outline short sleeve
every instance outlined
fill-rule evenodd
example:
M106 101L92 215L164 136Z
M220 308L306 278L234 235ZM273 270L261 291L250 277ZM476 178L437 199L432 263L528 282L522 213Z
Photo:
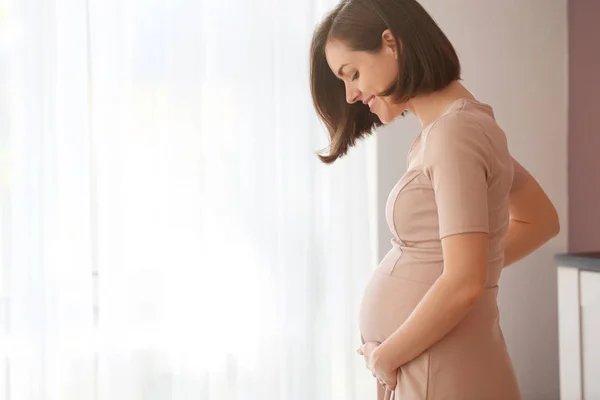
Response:
M489 141L485 134L477 124L464 120L458 115L447 116L440 120L432 127L426 140L423 156L425 175L431 180L438 212L440 238L455 234L471 232L480 232L489 233L488 198L488 178L490 174L492 161Z
M529 177L529 172L518 162L513 158L514 173L513 178L512 186L510 192L512 193L517 191L524 186L527 181Z

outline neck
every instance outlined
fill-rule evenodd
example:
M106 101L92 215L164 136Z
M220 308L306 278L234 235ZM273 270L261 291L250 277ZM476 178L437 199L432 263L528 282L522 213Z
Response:
M428 94L415 97L408 102L408 110L420 120L422 127L425 127L438 118L441 113L454 101L461 99L466 99L475 100L475 98L459 81L454 81L444 89Z

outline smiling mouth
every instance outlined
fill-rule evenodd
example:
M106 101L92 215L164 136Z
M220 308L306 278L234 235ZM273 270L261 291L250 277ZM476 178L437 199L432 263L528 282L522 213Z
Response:
M376 97L375 96L371 96L366 102L367 103L364 103L368 105L371 110L372 108L372 107L376 99Z

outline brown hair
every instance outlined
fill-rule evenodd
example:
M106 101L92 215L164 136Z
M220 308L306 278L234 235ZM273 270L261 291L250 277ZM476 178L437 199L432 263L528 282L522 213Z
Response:
M327 14L314 31L310 52L310 80L313 103L319 117L325 125L330 135L330 155L319 155L322 162L329 164L347 153L348 149L382 123L376 115L370 112L367 106L359 102L348 104L346 100L344 83L336 77L330 69L325 57L325 46L329 41L338 40L354 51L365 51L375 53L382 48L382 33L388 28L397 39L399 75L380 96L391 96L396 103L403 103L418 95L433 92L444 88L452 82L460 79L460 61L451 43L432 18L416 0L341 0L337 6Z

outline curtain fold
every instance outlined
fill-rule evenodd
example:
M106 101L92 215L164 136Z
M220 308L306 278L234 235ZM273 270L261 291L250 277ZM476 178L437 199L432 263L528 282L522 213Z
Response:
M311 0L306 2L177 0L2 0L0 8L0 400L78 400L365 399L375 383L354 350L361 343L356 319L362 288L376 261L374 141L360 145L334 166L322 166L314 153L327 145L326 134L312 109L308 81L308 49L314 24L335 2Z

